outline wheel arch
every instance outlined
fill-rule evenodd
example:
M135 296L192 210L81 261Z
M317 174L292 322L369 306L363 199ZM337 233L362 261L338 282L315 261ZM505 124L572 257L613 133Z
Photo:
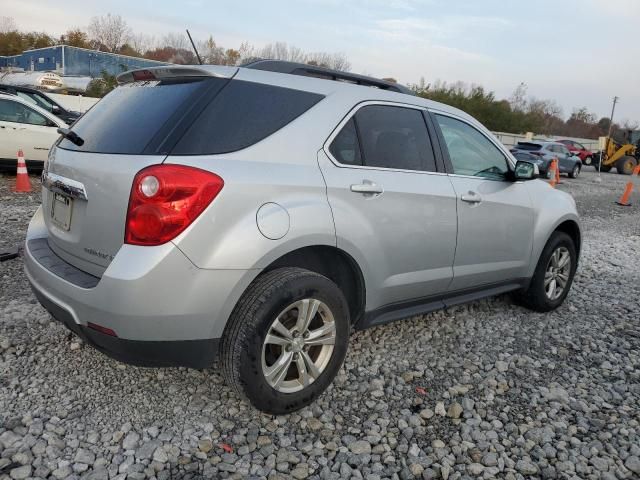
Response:
M549 239L552 234L558 231L563 232L570 236L574 243L578 257L580 256L581 246L582 241L580 228L577 222L573 220L569 219L565 220L555 227L554 231L549 235Z
M262 272L266 272L283 267L300 267L318 273L330 279L340 288L348 302L351 320L351 325L355 325L364 311L365 306L366 290L364 276L358 264L352 256L337 247L324 245L316 245L298 248L283 255L270 263Z

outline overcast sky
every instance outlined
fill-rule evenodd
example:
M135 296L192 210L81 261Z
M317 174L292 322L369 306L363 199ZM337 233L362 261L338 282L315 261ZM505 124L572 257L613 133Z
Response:
M438 80L478 84L496 92L498 98L508 98L520 82L526 82L530 96L558 101L567 117L575 107L585 106L599 116L609 116L613 95L621 97L615 119L640 120L640 36L640 0L451 0L300 0L296 1L262 0L207 1L203 0L126 0L67 0L63 2L39 0L2 0L2 15L12 16L22 30L43 30L58 35L69 28L86 26L92 16L110 13L123 15L134 31L160 36L189 28L194 36L204 38L210 33L221 46L237 48L244 40L256 46L282 40L308 51L342 52L349 58L353 71L382 77L391 76L404 83L417 83L422 76L429 83Z

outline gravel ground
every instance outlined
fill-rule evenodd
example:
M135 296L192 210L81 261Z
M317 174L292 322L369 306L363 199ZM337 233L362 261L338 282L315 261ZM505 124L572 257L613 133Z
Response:
M574 194L585 225L581 264L571 293L563 306L550 314L532 313L511 303L507 295L353 334L345 365L331 388L313 405L295 414L275 417L261 414L237 398L223 382L215 367L204 371L181 369L146 369L122 365L87 347L48 317L31 293L19 259L0 264L0 478L160 478L399 478L640 478L640 259L640 195L634 194L635 207L625 208L612 205L629 177L605 173L599 185L591 168L576 180L565 179L560 188ZM10 193L11 177L0 177L0 250L20 242L40 196Z

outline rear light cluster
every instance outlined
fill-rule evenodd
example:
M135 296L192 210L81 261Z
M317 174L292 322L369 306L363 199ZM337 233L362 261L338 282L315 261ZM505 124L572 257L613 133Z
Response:
M162 164L148 167L140 171L134 178L127 213L125 233L125 243L129 244L149 246L160 245L171 240L187 228L207 207L220 192L224 184L223 179L213 173L192 167Z

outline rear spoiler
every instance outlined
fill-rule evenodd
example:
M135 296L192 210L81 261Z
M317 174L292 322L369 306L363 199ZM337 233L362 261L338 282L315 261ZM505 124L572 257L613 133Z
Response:
M207 65L199 66L166 66L132 70L122 73L116 77L117 81L120 85L137 81L145 81L162 80L189 77L205 77L232 78L238 71L237 67Z

